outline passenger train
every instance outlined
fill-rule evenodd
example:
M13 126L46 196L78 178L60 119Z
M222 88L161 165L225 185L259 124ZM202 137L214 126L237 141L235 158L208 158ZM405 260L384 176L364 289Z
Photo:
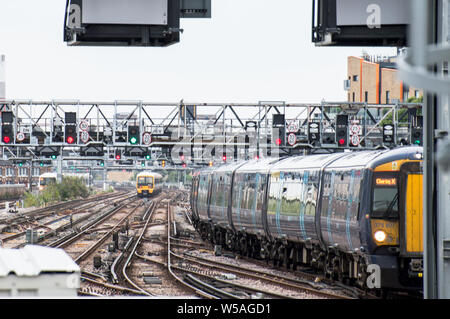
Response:
M163 185L163 177L161 174L150 172L142 172L136 175L136 189L138 197L149 197L152 195L158 194L161 190Z
M215 168L211 167L194 173L191 194L191 203L194 225L203 238L243 255L268 260L279 266L296 267L302 263L322 270L327 277L366 288L382 288L377 291L386 291L390 289L420 292L422 285L423 259L422 208L422 174L423 151L421 147L404 147L399 149L298 156L281 159L266 159L228 164Z

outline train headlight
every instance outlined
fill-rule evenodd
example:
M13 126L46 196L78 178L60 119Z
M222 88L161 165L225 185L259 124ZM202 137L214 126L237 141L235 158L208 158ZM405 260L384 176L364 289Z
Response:
M374 233L374 239L378 242L380 243L385 241L387 237L387 236L386 232L382 230L379 230Z

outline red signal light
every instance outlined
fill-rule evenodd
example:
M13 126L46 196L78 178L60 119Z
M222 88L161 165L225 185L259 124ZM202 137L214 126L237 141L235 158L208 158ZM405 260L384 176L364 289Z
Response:
M182 166L184 168L186 168L187 164L186 166L186 163L183 163Z
M346 140L342 138L341 139L340 138L338 142L339 144L340 145L344 145L345 141Z
M279 146L283 143L282 142L281 138L277 138L275 141L276 145Z
M120 160L121 158L121 157L118 153L115 157L116 160Z
M68 144L70 144L74 143L74 138L72 136L68 136L66 140Z
M8 136L4 136L3 138L3 142L6 143L10 143L11 141L10 137Z
M226 155L223 155L222 158L222 159L225 163L227 159Z

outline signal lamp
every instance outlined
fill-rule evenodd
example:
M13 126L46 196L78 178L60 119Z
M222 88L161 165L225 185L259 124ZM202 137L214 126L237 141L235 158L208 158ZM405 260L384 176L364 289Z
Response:
M223 162L226 162L227 158L226 154L223 154L222 159Z
M66 140L68 144L72 144L74 142L74 138L72 136L68 136Z
M133 136L133 137L130 138L130 144L136 144L137 142L137 138Z
M44 165L44 163L42 162L40 162L40 166L43 167Z
M121 159L121 155L119 154L118 154L115 156L116 160L120 160Z
M7 144L11 142L11 140L9 136L4 136L3 138L3 142Z
M186 163L183 163L182 166L184 168L188 167L187 166Z
M54 161L57 157L56 155L51 155L51 157Z
M145 154L145 159L148 160L152 159L151 158L151 155L147 154L146 156Z
M22 161L21 163L20 161L18 164L19 167L22 167L23 165Z
M210 168L211 167L213 166L213 162L211 160L209 163Z
M162 163L162 167L165 167L165 160L163 160Z
M341 138L340 140L339 138L339 142L338 140L339 145L344 145L345 143L345 139Z
M279 146L282 144L282 139L281 138L277 138L275 141L275 143L278 147Z

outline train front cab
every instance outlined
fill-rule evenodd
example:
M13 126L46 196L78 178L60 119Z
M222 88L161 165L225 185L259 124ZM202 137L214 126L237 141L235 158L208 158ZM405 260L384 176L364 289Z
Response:
M149 197L154 191L155 185L154 181L155 181L153 176L139 176L137 180L137 191L138 197Z
M398 289L409 289L420 290L423 285L422 275L423 271L423 208L422 204L423 192L423 182L422 163L418 160L405 159L389 162L376 167L373 172L372 187L373 191L372 198L372 206L370 216L370 229L372 245L369 245L370 254L369 263L380 267L379 284L383 287Z

